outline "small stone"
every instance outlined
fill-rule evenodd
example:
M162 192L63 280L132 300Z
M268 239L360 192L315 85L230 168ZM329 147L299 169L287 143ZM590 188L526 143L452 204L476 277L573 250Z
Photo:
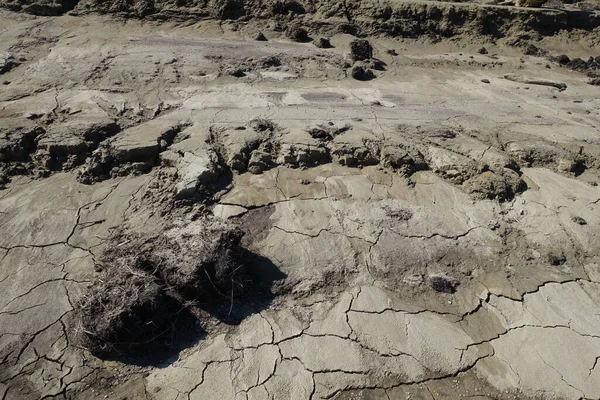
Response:
M238 68L238 69L227 70L227 74L232 76L235 77L240 78L246 76L246 73L242 70Z
M501 225L500 224L498 221L490 221L490 223L488 225L488 229L493 230L499 229Z
M486 78L480 80L482 81L480 82L488 84L490 83L490 80L488 79L484 79Z
M452 294L456 292L456 288L460 285L458 281L446 275L442 274L430 274L429 277L429 282L431 286L435 291L443 293L447 293Z
M484 47L483 47L479 49L478 52L480 54L488 54L488 50Z
M388 54L392 56L397 56L398 54L395 49L389 49L385 52Z
M579 216L572 216L571 219L573 222L579 225L587 225L587 221L581 217Z
M528 249L526 253L524 254L523 259L527 261L530 261L538 259L542 256L541 255L538 250L532 249Z

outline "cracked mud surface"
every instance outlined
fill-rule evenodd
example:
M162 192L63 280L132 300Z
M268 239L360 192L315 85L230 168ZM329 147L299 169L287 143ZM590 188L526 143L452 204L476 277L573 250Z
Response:
M591 399L600 398L600 99L587 76L511 45L515 39L460 36L432 44L430 40L369 37L376 59L362 61L377 77L369 82L351 79L349 55L354 37L346 33L330 34L331 49L291 41L283 31L269 30L257 22L205 21L180 27L171 22L121 21L99 15L35 17L1 11L0 54L11 54L11 68L0 76L0 252L0 399L402 399L474 398L485 399ZM114 275L143 289L126 300L111 329L141 330L144 343L121 343L110 357L93 351L77 338L94 334L81 320L81 305ZM597 31L561 33L535 43L552 53L584 58L599 55ZM232 249L212 239L226 228L244 233ZM122 321L141 307L146 313L133 328ZM254 41L259 27L270 40ZM231 251L243 271L227 257L216 257ZM223 264L230 275L219 275L218 262Z

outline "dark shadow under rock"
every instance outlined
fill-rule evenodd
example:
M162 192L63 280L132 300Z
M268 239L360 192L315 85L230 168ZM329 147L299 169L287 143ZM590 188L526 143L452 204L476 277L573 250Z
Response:
M254 253L243 248L242 253L242 258L246 260L247 274L248 281L251 285L247 285L246 290L238 295L222 301L202 305L202 309L220 321L227 324L239 324L246 318L268 307L276 296L285 293L289 288L285 284L286 275L269 259Z
M228 69L226 72L226 74L237 78L241 78L246 76L246 74L243 70L238 68L233 68L235 69Z
M272 15L285 15L292 14L301 15L306 13L306 9L304 7L300 2L293 0L278 0L273 4L272 9Z
M322 37L315 41L315 46L319 48L326 49L333 48L333 47L329 39L328 38L324 38Z
M216 4L220 4L220 7L218 9L218 15L220 19L227 20L235 20L244 17L246 13L245 5L243 0L226 0Z
M0 54L0 74L3 74L8 72L19 64L18 63L10 53L2 53L4 54Z
M379 71L386 71L387 64L384 61L376 59L373 59L369 61L368 66L373 69Z
M34 150L36 138L45 133L45 131L42 127L31 125L32 126L9 128L0 130L0 161L26 161Z

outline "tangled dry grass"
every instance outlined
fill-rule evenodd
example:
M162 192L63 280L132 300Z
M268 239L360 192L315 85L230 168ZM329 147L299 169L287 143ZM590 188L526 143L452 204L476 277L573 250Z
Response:
M109 246L102 257L104 270L101 278L80 301L78 309L79 326L77 330L77 341L93 353L99 355L115 353L124 354L132 350L164 343L171 335L181 314L220 302L231 301L249 285L250 281L247 275L240 242L243 235L239 229L229 224L205 221L184 226L175 227L156 237L146 238L129 238L124 245ZM114 243L123 242L121 237Z

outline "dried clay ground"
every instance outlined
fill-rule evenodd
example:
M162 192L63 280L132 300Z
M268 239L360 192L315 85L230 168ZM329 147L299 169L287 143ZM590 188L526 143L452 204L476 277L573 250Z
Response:
M558 29L555 35L521 32L493 36L463 31L449 38L426 35L404 38L362 28L375 53L357 65L349 54L353 34L309 28L306 43L267 20L155 21L92 14L45 17L0 11L0 31L0 133L0 399L409 399L599 399L600 389L600 87L594 84L593 57L600 55L598 29ZM583 66L557 58L561 53L588 63ZM268 40L256 40L259 30Z

